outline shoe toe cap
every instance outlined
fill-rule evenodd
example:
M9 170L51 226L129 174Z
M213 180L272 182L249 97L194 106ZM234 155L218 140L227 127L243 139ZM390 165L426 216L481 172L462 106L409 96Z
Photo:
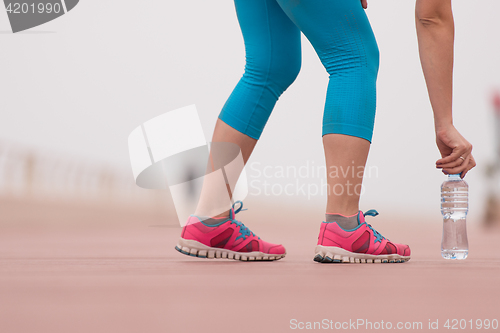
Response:
M286 250L283 245L279 244L274 244L264 241L261 240L261 246L262 244L261 251L261 252L277 255L285 254L286 252Z
M409 256L411 255L411 251L409 246L408 245L400 244L396 244L396 245L398 249L398 254L402 255L403 256Z
M277 255L285 254L286 252L286 250L283 245L279 244L281 245L275 245L269 249L269 254L279 254Z

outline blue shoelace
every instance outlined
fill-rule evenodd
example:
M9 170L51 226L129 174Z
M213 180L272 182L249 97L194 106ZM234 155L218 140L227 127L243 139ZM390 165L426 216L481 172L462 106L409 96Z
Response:
M236 201L232 206L234 213L231 218L231 224L234 224L239 227L240 233L240 234L235 240L235 241L241 238L245 239L249 236L251 235L255 236L255 234L242 223L242 222L235 219L235 214L239 213L239 212L247 209L242 209L243 205L242 201ZM236 204L240 204L240 205L237 210L235 208Z
M383 241L381 240L383 239L387 239L383 236L369 224L365 222L368 227L372 230L375 237L374 243ZM362 214L366 217L367 216L372 216L374 217L380 214L375 210L372 209Z

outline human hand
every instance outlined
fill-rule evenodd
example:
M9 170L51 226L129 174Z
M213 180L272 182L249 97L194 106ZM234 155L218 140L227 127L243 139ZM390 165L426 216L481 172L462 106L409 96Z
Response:
M365 9L367 9L367 0L361 0L362 7Z
M452 124L448 128L442 129L436 131L436 144L441 154L442 158L436 161L436 168L441 169L446 174L461 174L461 178L464 178L467 172L477 165L471 153L472 149L472 145L459 133Z

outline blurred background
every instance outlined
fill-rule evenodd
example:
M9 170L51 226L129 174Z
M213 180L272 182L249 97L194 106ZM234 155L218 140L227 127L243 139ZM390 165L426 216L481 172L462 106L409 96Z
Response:
M145 1L96 2L82 1L75 10L52 22L18 34L11 34L6 12L0 10L0 66L2 95L0 117L0 195L5 198L103 203L108 206L147 207L146 211L157 210L166 219L176 220L169 193L135 188L128 155L127 138L132 129L159 114L191 104L197 105L206 138L209 142L218 113L243 72L244 64L244 48L232 1L161 2ZM376 125L361 205L362 210L375 208L382 212L439 217L439 187L445 176L433 167L439 156L434 141L432 114L418 57L414 18L414 3L389 0L382 2L371 1L367 11L377 38L381 54ZM325 195L318 190L325 178L320 169L324 162L321 140L321 121L328 77L308 41L303 38L303 68L297 80L281 98L248 165L249 195L254 200L286 206L291 204L324 209ZM494 34L500 30L500 23L496 18L500 3L494 0L482 1L480 8L472 2L453 2L456 30L454 95L455 125L474 146L474 153L478 166L466 177L470 187L470 223L484 223L488 202L494 206L497 187L499 101L493 97L500 89L500 43L495 42ZM317 184L309 190L289 195L280 192L288 183L297 186ZM292 173L276 173L287 168L309 170L298 178ZM270 190L263 191L265 181ZM496 219L491 212L488 219Z

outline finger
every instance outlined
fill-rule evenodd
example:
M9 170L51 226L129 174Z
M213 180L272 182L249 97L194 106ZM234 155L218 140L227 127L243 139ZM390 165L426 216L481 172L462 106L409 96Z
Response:
M365 9L367 9L367 0L361 0L362 7Z
M471 155L468 155L468 156L465 160L461 165L451 168L446 168L442 169L445 173L450 174L460 174L465 170L466 170L469 165L470 161Z
M442 165L455 161L462 155L463 151L456 151L454 150L451 154L436 161L436 165Z
M442 168L443 171L448 174L460 174L468 167L471 155L468 155L468 156L460 165L452 167L446 168Z
M462 172L461 177L462 178L464 178L468 171L475 167L476 165L476 163L473 157L471 156L469 163L469 164L466 169Z
M437 163L436 168L442 169L447 168L453 168L461 165L465 162L467 155L463 155L465 156L459 156L459 158L454 161L444 164L438 164Z
M457 148L454 148L451 154L436 161L436 165L443 165L457 160L460 156L464 156L464 158L469 154L471 153L472 147L464 147L460 148L456 147Z

